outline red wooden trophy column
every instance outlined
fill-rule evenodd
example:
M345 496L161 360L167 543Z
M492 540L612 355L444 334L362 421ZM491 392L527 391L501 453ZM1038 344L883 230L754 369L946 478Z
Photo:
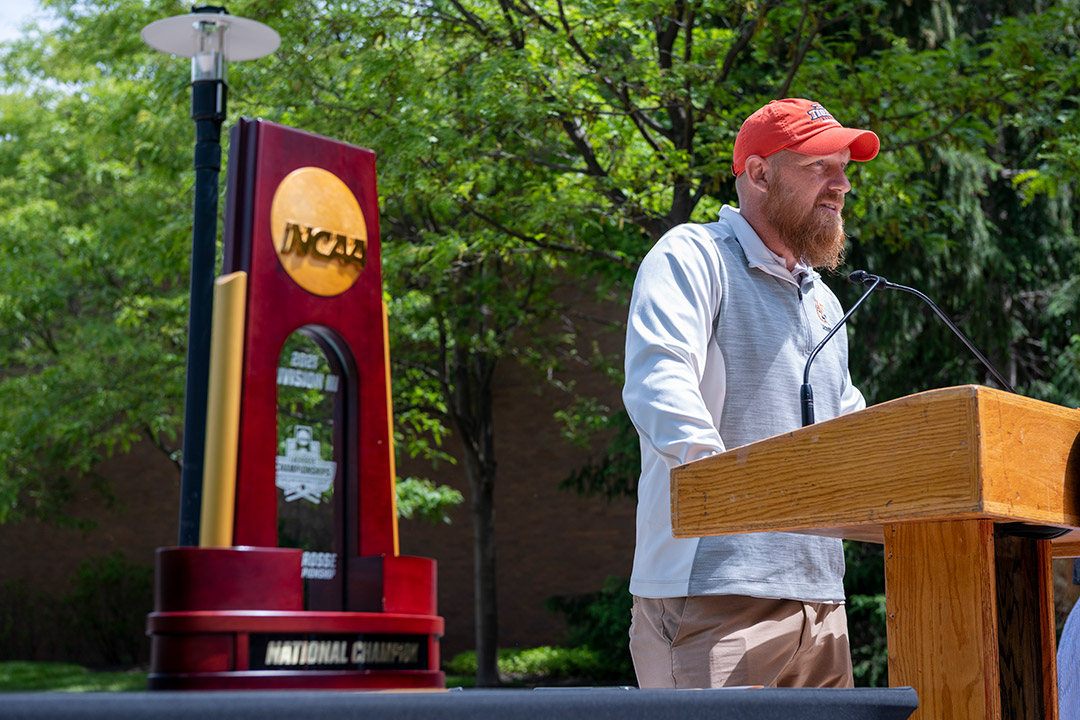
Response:
M151 689L324 688L442 688L445 681L439 669L439 643L444 621L436 615L435 563L432 559L398 556L386 325L381 282L375 160L373 152L268 122L243 119L231 132L224 271L247 273L233 508L229 546L158 549L154 611L147 620L152 643ZM327 418L308 418L306 403L326 402ZM206 484L214 482L214 472L208 467Z

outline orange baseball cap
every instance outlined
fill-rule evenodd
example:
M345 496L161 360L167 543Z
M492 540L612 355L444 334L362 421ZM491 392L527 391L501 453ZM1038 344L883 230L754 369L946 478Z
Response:
M830 155L846 147L850 148L852 161L867 161L873 159L879 152L879 138L871 131L844 127L820 104L807 99L790 98L772 101L749 116L744 122L735 140L733 152L733 173L736 177L744 171L746 158L755 155L766 157L782 150L817 156Z

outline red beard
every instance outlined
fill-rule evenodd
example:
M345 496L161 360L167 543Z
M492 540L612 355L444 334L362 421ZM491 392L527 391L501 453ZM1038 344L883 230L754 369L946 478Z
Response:
M812 207L802 212L794 203L792 189L783 178L783 172L777 174L773 186L766 195L763 209L768 221L777 231L781 239L797 260L811 267L832 270L842 263L846 238L842 215L823 209L820 203L829 202L841 206L845 197L840 193L825 191L817 197Z

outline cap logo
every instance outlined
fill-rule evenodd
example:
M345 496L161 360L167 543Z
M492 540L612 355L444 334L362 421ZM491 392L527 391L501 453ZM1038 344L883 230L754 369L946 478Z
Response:
M819 104L813 103L807 113L812 120L818 120L833 119L830 113Z

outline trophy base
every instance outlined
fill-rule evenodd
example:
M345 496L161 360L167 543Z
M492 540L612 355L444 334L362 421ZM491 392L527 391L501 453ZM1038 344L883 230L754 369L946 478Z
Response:
M150 690L385 689L444 689L446 676L439 670L439 639L444 631L444 620L434 614L434 561L423 558L399 557L362 558L371 586L365 606L381 596L383 611L311 611L302 609L301 551L281 548L179 548L158 549L155 590L155 611L147 617L147 631L151 638L151 671L147 682Z

